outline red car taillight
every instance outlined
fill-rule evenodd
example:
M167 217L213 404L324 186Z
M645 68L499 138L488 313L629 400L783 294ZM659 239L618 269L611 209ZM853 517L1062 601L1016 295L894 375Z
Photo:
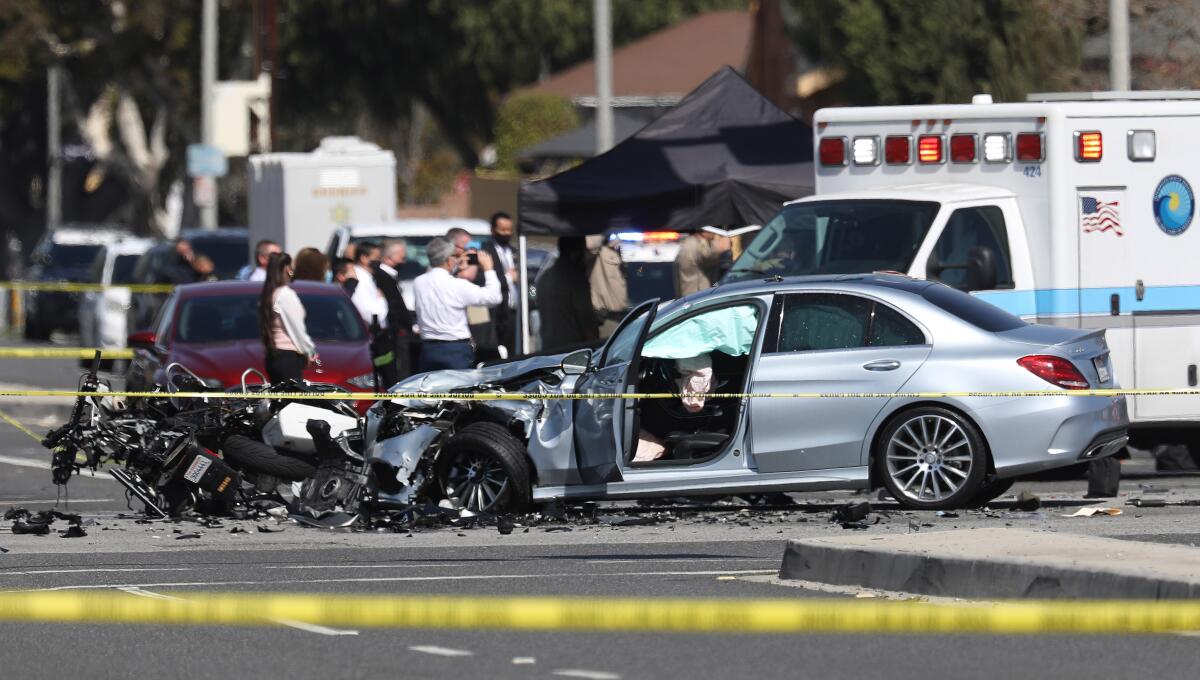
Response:
M1060 357L1049 355L1032 355L1018 359L1017 363L1038 377L1061 388L1074 390L1090 388L1087 380L1069 360Z

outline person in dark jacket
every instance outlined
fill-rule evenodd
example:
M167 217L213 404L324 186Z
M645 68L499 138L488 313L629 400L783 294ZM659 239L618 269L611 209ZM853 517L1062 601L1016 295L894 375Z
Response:
M519 282L517 253L511 243L514 232L513 220L506 212L496 212L490 217L491 237L481 248L491 256L500 280L502 299L500 304L489 309L496 345L505 347L507 356L515 356L517 323L516 315L517 293ZM483 286L483 272L480 271L476 277L475 284Z
M382 292L387 304L387 315L386 330L393 349L393 359L378 367L382 383L381 388L386 389L412 373L411 350L412 330L414 322L413 315L406 305L399 287L399 268L404 264L406 257L406 243L402 240L395 240L384 244L380 261L373 266L372 275L377 288Z
M551 351L561 348L570 348L598 340L599 336L599 326L592 306L586 259L586 243L583 237L559 237L558 242L559 257L538 279L537 308L540 314L542 349Z

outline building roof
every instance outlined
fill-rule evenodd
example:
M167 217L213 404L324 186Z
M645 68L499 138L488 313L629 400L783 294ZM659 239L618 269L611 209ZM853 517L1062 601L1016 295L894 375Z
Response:
M613 51L613 106L670 106L697 87L721 67L727 65L742 70L748 57L752 33L751 12L744 10L726 10L705 13L659 31ZM531 87L530 91L565 96L584 106L595 105L595 76L593 60L589 60L559 73Z

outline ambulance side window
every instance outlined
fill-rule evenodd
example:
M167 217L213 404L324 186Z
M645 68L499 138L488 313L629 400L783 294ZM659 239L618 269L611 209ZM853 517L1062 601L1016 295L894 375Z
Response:
M959 209L952 213L934 249L935 258L944 268L936 278L943 283L961 289L966 287L968 274L966 266L971 248L981 247L990 249L994 255L997 273L997 288L1011 288L1013 284L1010 260L1010 254L1002 210L996 206L975 206Z

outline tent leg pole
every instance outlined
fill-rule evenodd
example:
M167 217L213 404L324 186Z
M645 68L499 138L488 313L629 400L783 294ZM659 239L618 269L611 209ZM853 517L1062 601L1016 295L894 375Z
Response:
M518 238L518 256L520 265L518 269L518 278L520 287L519 304L519 331L517 355L529 354L530 343L529 324L530 315L529 308L529 290L528 271L526 266L527 256L527 237L521 234Z

